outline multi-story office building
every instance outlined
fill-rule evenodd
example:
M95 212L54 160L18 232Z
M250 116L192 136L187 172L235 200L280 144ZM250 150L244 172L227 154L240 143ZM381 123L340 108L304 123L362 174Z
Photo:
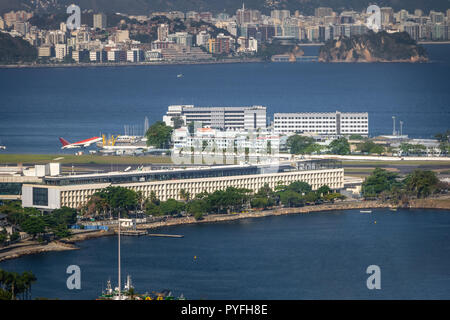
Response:
M204 127L208 127L227 130L238 129L243 129L248 130L262 128L260 129L266 128L266 107L262 106L240 107L195 107L192 105L179 105L175 106L169 106L168 111L162 120L168 125L174 126L173 125L172 117L180 117L185 120L185 124L187 125L192 122L198 122Z
M104 13L100 13L98 14L94 14L93 17L93 25L94 29L105 29L107 26L107 18L105 14Z
M144 197L149 197L152 191L160 200L164 201L171 198L181 200L180 193L181 189L188 190L193 197L202 192L213 192L217 190L223 190L228 187L247 188L255 192L266 184L273 188L279 184L287 184L297 181L307 182L315 190L326 184L333 190L338 190L344 187L344 171L340 163L332 160L316 160L314 161L301 161L285 163L281 162L276 167L269 165L227 165L196 168L161 170L146 170L127 172L115 172L51 177L46 175L41 184L23 184L22 189L22 206L27 207L33 207L43 210L53 210L65 206L73 208L78 208L86 203L91 195L109 186L119 186L142 192Z
M321 135L346 135L357 134L365 136L368 136L369 130L368 113L342 113L338 111L334 113L274 113L274 132L279 134L298 133L313 133Z

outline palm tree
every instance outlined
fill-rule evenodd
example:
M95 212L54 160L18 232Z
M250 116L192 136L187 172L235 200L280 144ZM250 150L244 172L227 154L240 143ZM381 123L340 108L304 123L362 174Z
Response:
M181 189L180 191L180 195L181 199L182 199L187 202L188 201L190 200L190 193L184 189Z
M12 297L11 299L14 300L16 299L16 289L18 285L19 278L19 274L15 272L7 272L6 275L6 279L5 283L10 289L10 290Z
M25 292L29 300L31 297L31 285L37 281L37 279L35 275L30 271L25 271L24 273L23 271L22 277L25 287Z

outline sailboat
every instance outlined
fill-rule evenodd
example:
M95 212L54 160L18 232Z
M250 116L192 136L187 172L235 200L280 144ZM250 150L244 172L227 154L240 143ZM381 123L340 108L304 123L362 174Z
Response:
M121 235L121 228L120 211L119 209L118 220L118 285L113 291L110 279L107 281L107 285L106 290L104 290L98 300L185 300L184 296L182 295L176 298L172 295L172 292L168 290L164 290L161 292L156 292L141 294L136 293L132 284L131 276L127 274L127 279L124 287L122 291L121 284L121 247L120 243Z

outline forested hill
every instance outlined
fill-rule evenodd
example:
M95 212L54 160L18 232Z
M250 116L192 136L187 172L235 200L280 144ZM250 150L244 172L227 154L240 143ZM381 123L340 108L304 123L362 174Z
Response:
M319 55L319 61L324 62L417 62L424 62L428 60L426 50L415 42L406 32L396 33L390 34L386 32L377 32L370 31L362 35L356 35L349 38L343 37L337 40L331 40L327 42L320 48Z
M37 51L35 47L34 47L26 41L18 37L13 37L6 33L0 32L0 64L13 64L23 62L32 62L36 60L37 56Z
M406 9L412 13L415 9L422 9L427 13L431 10L446 11L450 6L450 0L381 0L377 1L367 0L244 0L145 0L56 0L57 6L49 5L50 11L61 11L71 3L75 3L83 9L91 9L108 13L148 14L149 12L178 10L185 12L190 10L199 11L211 11L215 13L226 12L231 14L235 13L238 8L242 7L242 2L245 2L245 7L251 9L257 9L267 14L273 9L281 9L298 10L303 14L311 15L314 14L314 9L321 6L330 7L339 12L343 10L347 10L352 9L357 11L361 11L368 7L368 5L375 3L379 6L391 6L395 10ZM29 10L35 7L31 0L0 0L0 13L12 10L24 9ZM50 3L53 1L47 0L42 0L43 3Z

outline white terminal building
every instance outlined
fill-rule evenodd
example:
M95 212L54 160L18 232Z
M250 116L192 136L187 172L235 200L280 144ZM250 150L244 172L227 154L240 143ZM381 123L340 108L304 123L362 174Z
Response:
M333 113L274 113L274 123L273 121L274 132L278 134L301 133L314 133L320 135L327 135L331 136L340 135L349 135L356 134L364 136L369 136L369 118L367 112L357 113L346 113L337 111Z
M142 192L144 197L149 197L152 191L162 201L172 198L181 201L180 193L182 189L189 191L193 198L201 192L213 192L217 190L224 190L229 187L246 188L256 192L267 183L272 188L280 184L289 184L296 181L305 181L315 190L326 184L333 190L341 190L344 186L344 170L340 162L333 160L299 160L291 162L281 162L276 165L264 164L260 165L254 164L227 165L175 168L118 172L57 176L45 176L40 183L22 185L22 207L34 207L46 211L60 208L64 206L78 208L86 203L92 194L109 186L119 186Z
M198 122L201 126L225 130L237 130L242 129L246 130L257 129L263 129L267 127L266 107L262 106L238 107L195 107L192 105L171 105L162 120L169 126L173 126L173 118L176 117L183 119L186 125L192 122Z

